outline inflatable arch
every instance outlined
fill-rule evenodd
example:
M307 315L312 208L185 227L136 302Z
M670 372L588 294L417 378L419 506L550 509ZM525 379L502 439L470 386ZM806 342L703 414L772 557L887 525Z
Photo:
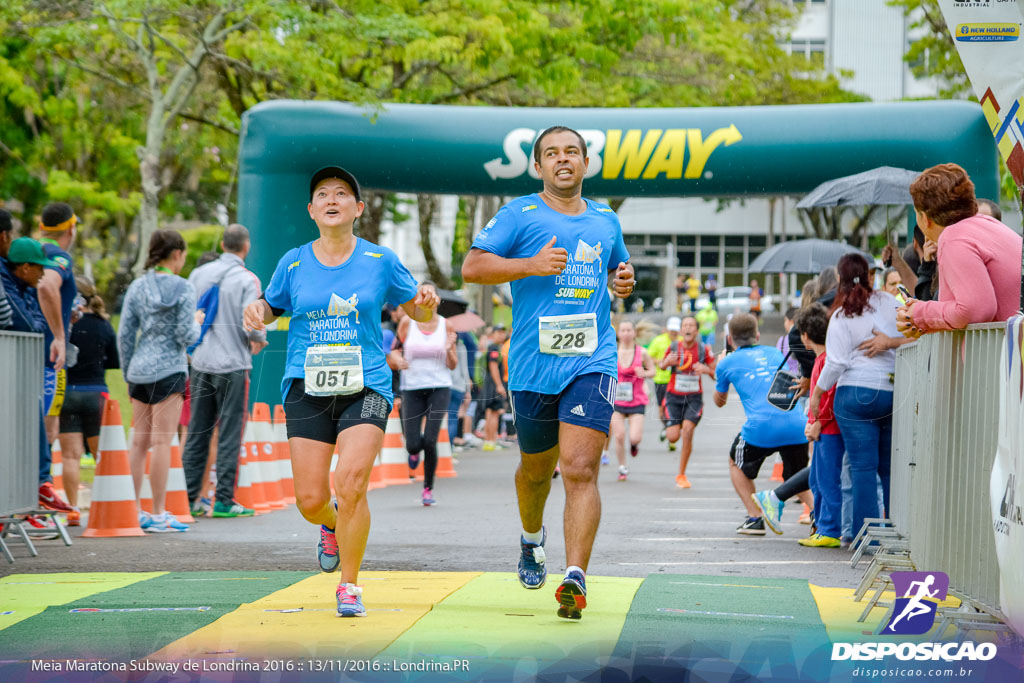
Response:
M258 105L244 114L239 155L239 221L251 230L253 248L248 263L266 285L282 252L316 236L307 212L309 175L321 166L340 165L356 174L364 188L388 191L516 196L539 190L530 155L535 134L556 123L578 129L587 141L590 163L583 193L594 197L663 196L701 196L712 197L804 194L823 181L885 165L919 170L941 162L959 162L973 178L979 196L998 196L997 152L989 125L979 105L960 101L666 109L569 109L391 105L372 109L335 102L275 101ZM272 346L256 358L254 400L278 401L277 380L259 382L260 369L279 379L284 362L284 333L271 331Z

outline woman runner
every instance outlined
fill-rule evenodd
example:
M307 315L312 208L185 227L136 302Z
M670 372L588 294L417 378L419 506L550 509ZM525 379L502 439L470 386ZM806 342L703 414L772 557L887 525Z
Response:
M636 458L643 431L643 420L648 398L645 387L645 379L655 376L655 369L653 361L644 349L635 343L635 328L631 321L621 321L618 326L618 378L613 416L611 420L611 437L615 444L619 464L618 481L625 481L629 474L625 452L625 436L628 428L631 456Z
M407 364L400 377L403 404L402 423L410 470L415 470L423 453L424 477L422 504L427 507L436 503L433 494L435 473L438 461L437 444L442 423L447 418L453 370L458 362L455 344L457 340L455 332L449 331L444 318L436 316L428 322L413 322L407 317L400 323L397 333L401 348L398 352ZM424 282L422 287L436 293L434 283Z
M311 176L308 214L318 227L320 238L287 252L280 261L263 296L245 309L245 324L258 330L290 310L287 363L282 385L297 505L305 519L322 527L317 549L320 570L331 573L341 566L341 581L336 592L338 617L366 617L361 588L356 585L371 522L366 493L374 458L380 449L393 398L391 372L386 363L379 320L384 304L401 305L415 321L430 321L440 300L432 287L420 287L392 251L354 236L353 223L365 210L356 178L340 167L326 167ZM334 479L337 501L332 505L329 478L336 443L340 453Z

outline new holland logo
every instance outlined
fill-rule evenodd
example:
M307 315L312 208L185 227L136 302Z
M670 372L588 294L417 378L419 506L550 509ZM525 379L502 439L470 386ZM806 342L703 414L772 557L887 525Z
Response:
M355 306L358 304L358 298L355 293L348 299L343 299L336 294L332 293L328 309L328 315L339 317L348 316L351 312L356 312L356 323L358 324L359 320L358 311Z

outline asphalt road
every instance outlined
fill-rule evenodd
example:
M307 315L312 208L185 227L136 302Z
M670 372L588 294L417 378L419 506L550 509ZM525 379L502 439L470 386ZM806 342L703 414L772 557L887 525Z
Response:
M629 481L617 482L615 462L601 469L602 519L588 574L639 577L659 572L730 576L805 578L820 585L854 587L866 566L851 569L847 550L801 548L796 539L807 535L809 527L797 524L799 502L783 514L783 536L747 537L734 533L745 514L728 478L728 448L743 421L742 407L735 395L723 410L712 406L709 394L688 472L693 488L678 490L674 482L678 459L657 440L658 424L649 415L639 456L631 461ZM369 493L373 521L363 568L376 570L513 571L518 557L519 522L512 479L519 452L514 448L494 453L470 450L458 454L457 478L439 480L434 491L439 504L425 509L419 502L419 484L392 486ZM70 548L57 541L38 541L39 557L31 558L18 540L10 543L17 562L0 564L0 574L69 571L237 570L314 570L317 530L292 508L249 519L201 519L187 533L151 535L139 538L89 539L77 537L83 529L73 529L74 543ZM544 518L548 532L547 556L552 573L565 566L562 533L563 488L555 481ZM758 489L771 487L771 466L766 463L758 480Z

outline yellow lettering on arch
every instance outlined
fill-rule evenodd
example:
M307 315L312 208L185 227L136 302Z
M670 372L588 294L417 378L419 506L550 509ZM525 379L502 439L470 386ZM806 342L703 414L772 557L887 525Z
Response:
M655 179L659 173L664 173L667 179L678 179L682 177L687 130L683 129L670 129L665 131L643 174L643 179Z
M702 140L702 135L700 129L688 129L688 141L690 152L690 159L685 172L685 178L690 179L700 178L703 174L705 166L711 155L717 147L723 144L728 146L742 140L742 135L733 123L729 128L719 128L711 133L706 140Z
M621 130L607 130L604 158L602 169L602 178L617 178L624 169L623 178L628 179L634 179L639 178L662 132L661 128L648 130L641 143L641 130L637 129L628 130L624 138Z

